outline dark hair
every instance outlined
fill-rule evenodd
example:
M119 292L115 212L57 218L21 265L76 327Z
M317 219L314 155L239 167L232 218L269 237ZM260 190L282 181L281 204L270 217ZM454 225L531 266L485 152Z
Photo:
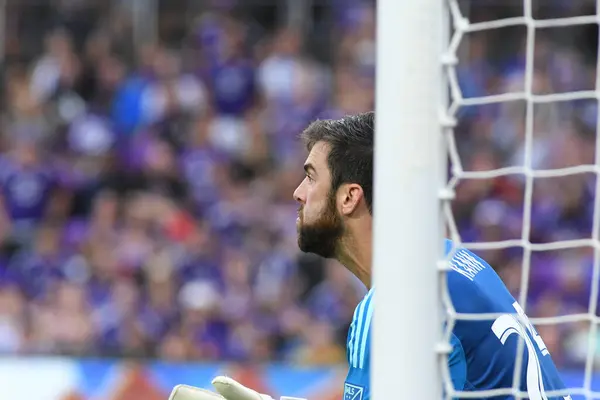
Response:
M362 187L369 210L372 214L373 206L373 157L374 135L374 111L348 116L335 120L318 120L310 124L300 135L309 152L315 144L322 141L330 145L330 151L327 162L332 177L331 186L332 191L337 190L343 183L356 183Z

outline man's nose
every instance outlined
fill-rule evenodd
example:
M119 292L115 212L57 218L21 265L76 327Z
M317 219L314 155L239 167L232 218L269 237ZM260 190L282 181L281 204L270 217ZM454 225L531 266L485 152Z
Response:
M294 200L300 203L304 203L303 189L304 183L304 179L300 184L295 190L293 194L293 196Z

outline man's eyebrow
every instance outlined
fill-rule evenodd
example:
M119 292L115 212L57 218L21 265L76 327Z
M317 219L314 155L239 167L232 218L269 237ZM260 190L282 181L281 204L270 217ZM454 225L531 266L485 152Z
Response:
M307 173L311 172L315 174L316 174L316 170L312 164L310 163L305 163L304 165L304 169Z

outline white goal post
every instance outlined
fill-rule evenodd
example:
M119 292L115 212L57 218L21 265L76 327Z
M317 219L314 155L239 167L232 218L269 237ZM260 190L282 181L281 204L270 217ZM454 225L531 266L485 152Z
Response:
M439 194L443 187L446 167L441 126L442 96L443 91L441 55L445 45L444 0L377 0L377 42L374 204L373 282L376 287L371 366L372 398L376 400L387 400L397 398L441 399L442 380L438 368L436 345L441 336L440 291L438 287L437 262L442 259L442 215Z

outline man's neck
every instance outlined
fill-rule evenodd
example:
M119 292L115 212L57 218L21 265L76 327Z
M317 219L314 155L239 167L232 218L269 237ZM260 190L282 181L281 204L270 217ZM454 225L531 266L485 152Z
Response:
M358 278L368 289L371 289L372 263L372 249L371 232L365 232L357 238L358 235L348 234L341 240L338 253L336 259Z

